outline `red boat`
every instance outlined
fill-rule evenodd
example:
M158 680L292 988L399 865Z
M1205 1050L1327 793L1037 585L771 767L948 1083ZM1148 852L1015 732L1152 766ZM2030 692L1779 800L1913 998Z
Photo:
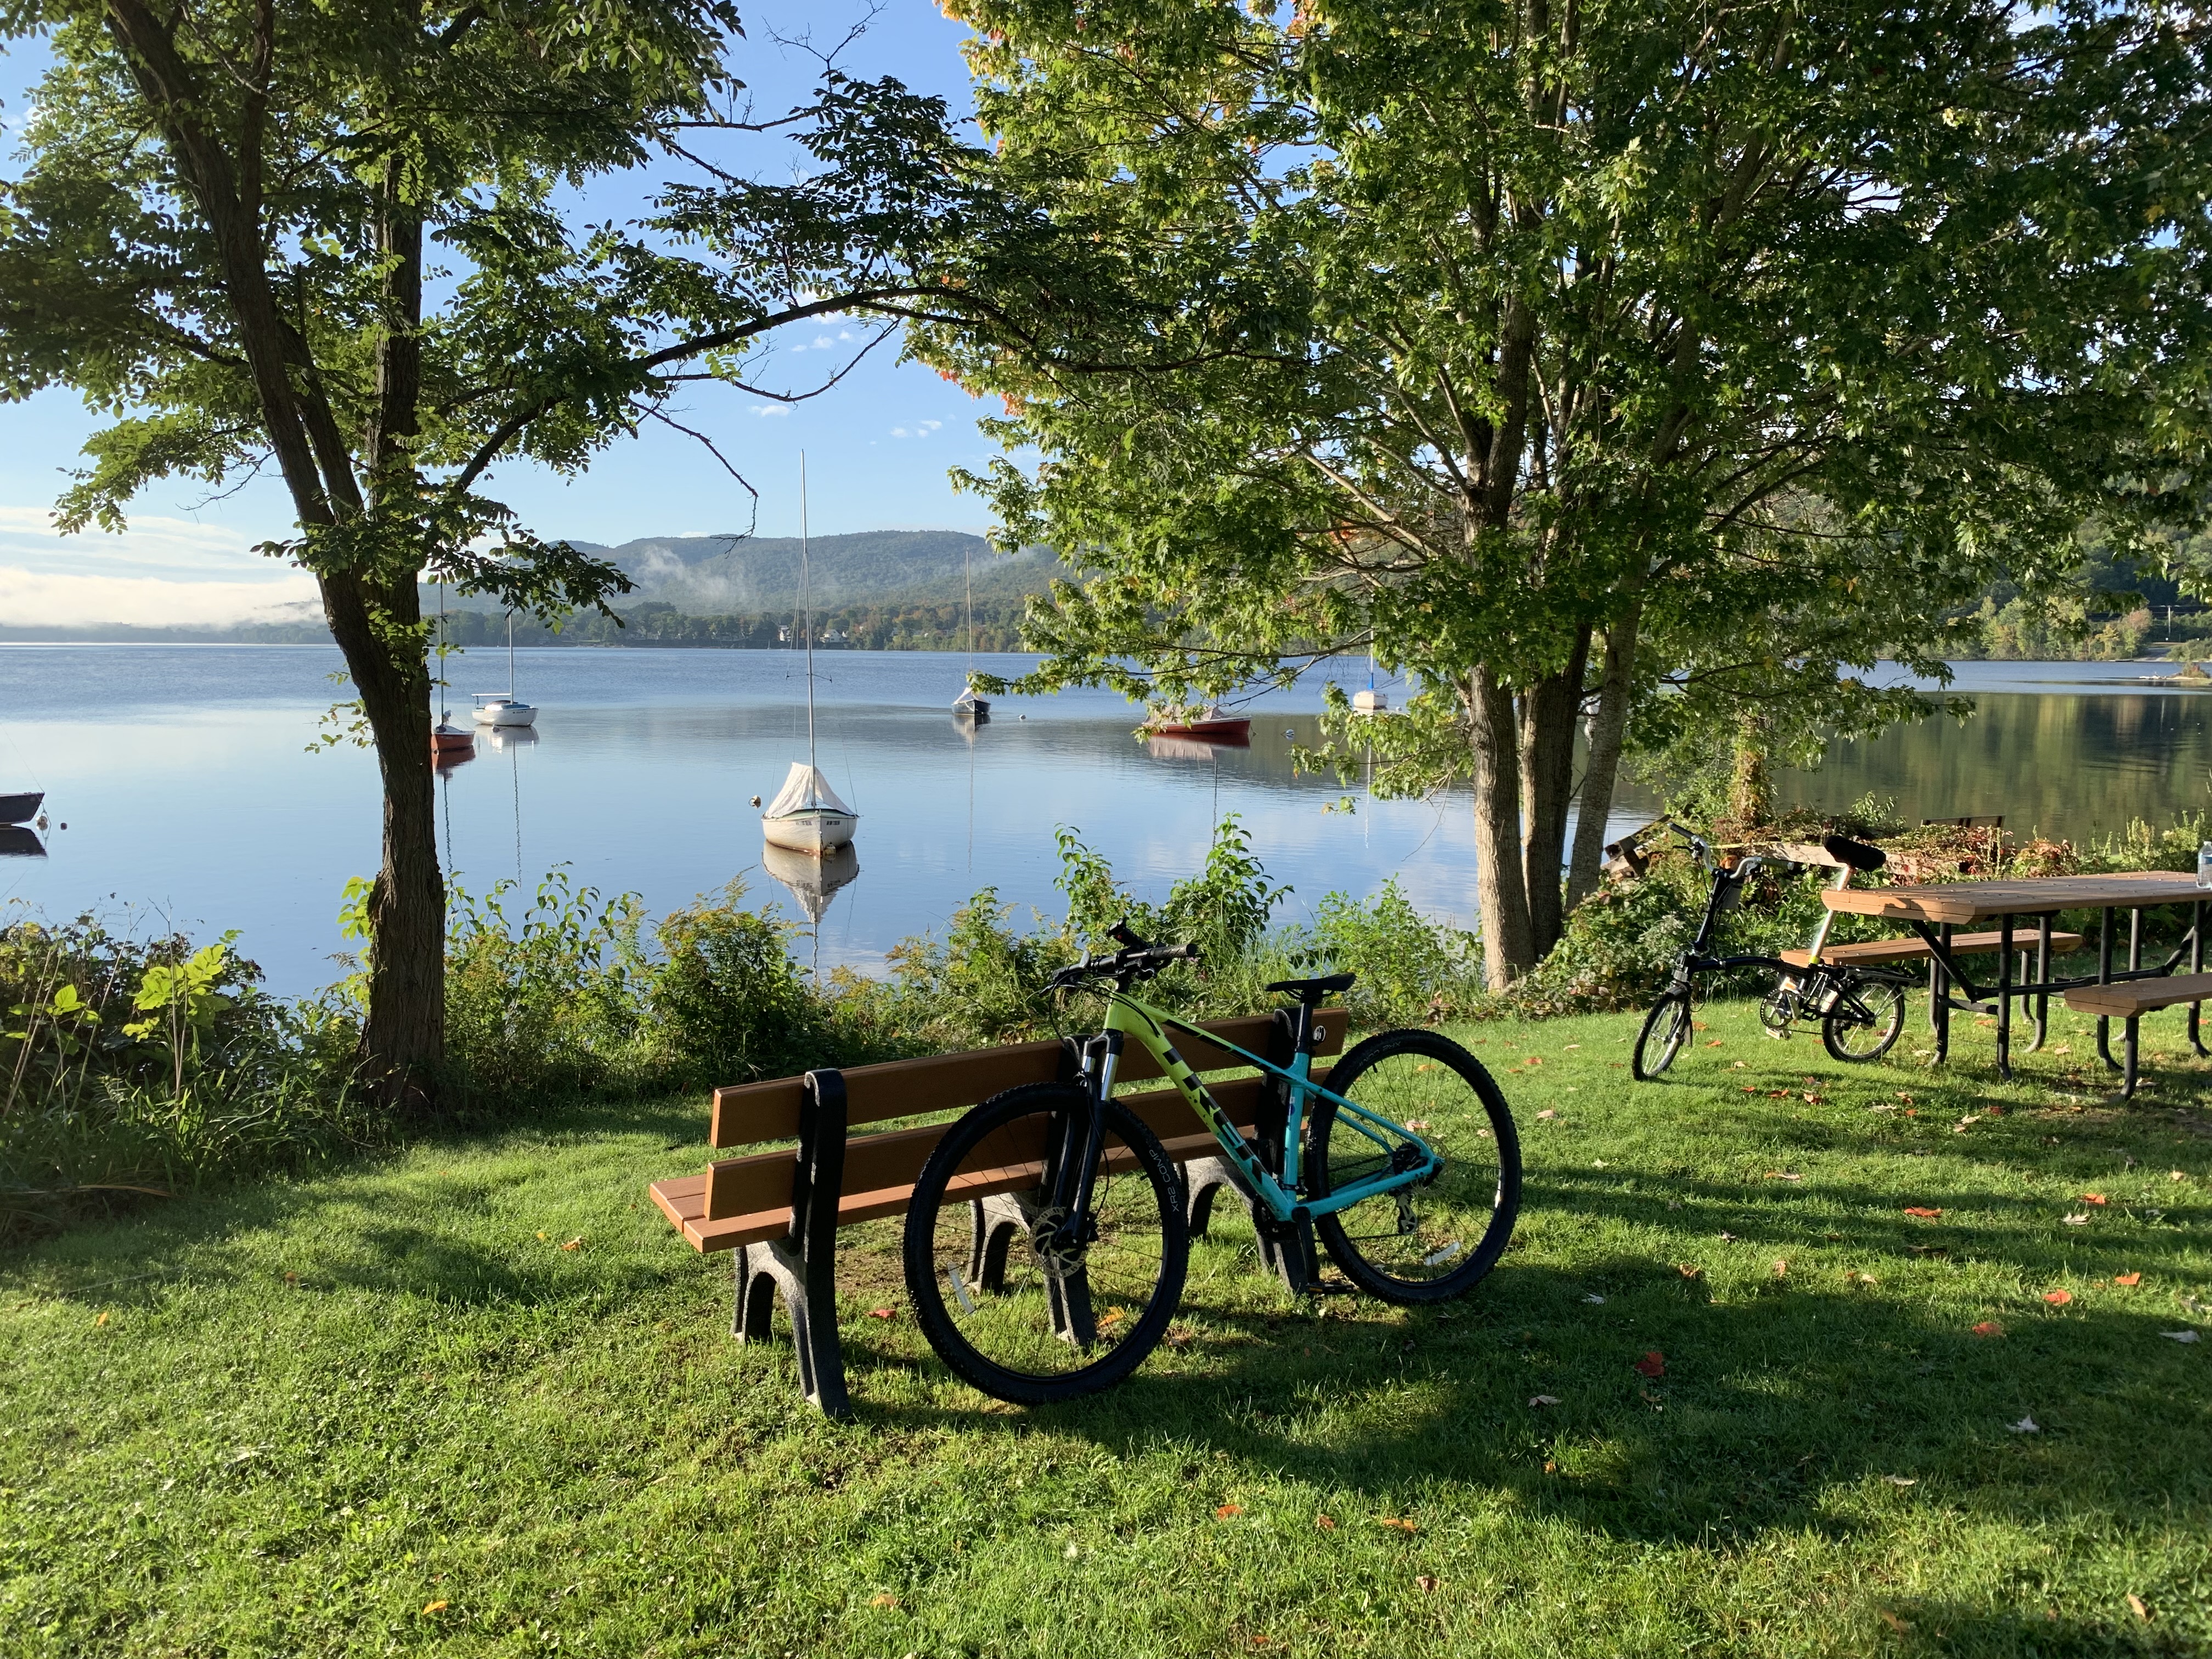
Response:
M1251 722L1249 718L1226 716L1216 704L1194 716L1176 709L1157 710L1146 726L1147 736L1194 738L1219 743L1249 743Z
M462 751L473 756L475 741L473 732L456 727L442 720L432 729L431 742L434 761L450 761L459 757Z

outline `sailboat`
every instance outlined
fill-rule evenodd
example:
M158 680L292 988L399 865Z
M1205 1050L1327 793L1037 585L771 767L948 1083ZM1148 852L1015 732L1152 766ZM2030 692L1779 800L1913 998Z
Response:
M446 683L441 668L447 637L445 583L440 582L439 639L441 664L438 682L440 692L440 717L430 735L434 765L450 765L474 756L474 737L471 732L452 725L446 702Z
M513 611L509 609L507 617L510 684L506 693L479 693L474 695L474 723L501 728L532 726L538 709L516 696Z
M1374 654L1370 650L1367 687L1353 695L1352 702L1354 712L1361 714L1375 714L1387 712L1389 706L1387 696L1375 686L1376 667Z
M990 702L977 692L973 683L974 634L973 630L971 550L963 544L964 625L967 650L967 673L963 690L951 705L955 720L979 723L988 721Z
M809 569L805 458L801 451L801 525L800 623L806 650L808 759L793 763L784 785L763 812L763 837L770 844L818 858L851 843L858 816L838 797L816 764L816 728L812 636L808 598Z

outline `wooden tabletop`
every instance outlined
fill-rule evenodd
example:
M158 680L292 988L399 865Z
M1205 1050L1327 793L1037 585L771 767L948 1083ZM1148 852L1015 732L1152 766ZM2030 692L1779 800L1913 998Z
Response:
M2152 871L2027 879L1823 890L1822 900L1831 910L1939 925L1968 923L2009 915L2030 916L2064 909L2125 908L2212 900L2212 893L2197 887L2193 876L2181 872Z

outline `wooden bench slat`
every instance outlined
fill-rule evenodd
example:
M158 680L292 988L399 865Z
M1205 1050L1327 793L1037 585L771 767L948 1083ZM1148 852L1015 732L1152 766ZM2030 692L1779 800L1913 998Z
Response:
M2064 994L2066 1004L2074 1012L2108 1018L2132 1018L2146 1012L2189 1003L2212 1000L2212 974L2172 975L2074 988Z
M1835 965L1871 965L1929 959L1933 956L1931 946L1917 938L1903 939L1829 945L1822 952L1823 962ZM1995 932L1954 935L1949 945L1954 955L1991 953L2001 948L2001 933ZM2053 931L2051 942L2053 955L2071 953L2082 948L2085 941L2081 934ZM2015 929L2013 940L2016 951L2036 948L2039 936L2033 931ZM1810 965L1810 952L1803 948L1779 951L1782 959L1797 966Z
M789 1225L796 1153L787 1151L718 1162L705 1175L652 1183L653 1200L687 1240L703 1251L724 1249L782 1236ZM914 1182L949 1124L850 1138L839 1200L839 1227L905 1212ZM1170 1088L1121 1098L1157 1134L1176 1163L1215 1154L1219 1146L1198 1123L1179 1093ZM957 1177L956 1187L970 1197L1015 1188L1030 1178L1038 1149L986 1145L975 1154L994 1161ZM1242 1133L1252 1133L1262 1096L1262 1079L1250 1078L1208 1086ZM994 1171L1014 1171L1002 1183L993 1185Z
M1008 1088L1056 1078L1061 1048L1056 1041L1044 1041L846 1069L847 1123L851 1127L971 1106ZM795 1077L714 1090L709 1145L720 1149L796 1136L805 1082ZM1204 1027L1248 1049L1263 1053L1273 1028L1272 1014L1206 1022ZM1219 1049L1187 1036L1179 1040L1179 1052L1198 1070L1218 1069L1238 1062ZM1342 1052L1346 1013L1340 1008L1320 1011L1316 1017L1325 1035L1317 1049L1323 1055ZM1162 1075L1149 1053L1133 1045L1124 1054L1118 1074L1123 1080L1138 1081Z

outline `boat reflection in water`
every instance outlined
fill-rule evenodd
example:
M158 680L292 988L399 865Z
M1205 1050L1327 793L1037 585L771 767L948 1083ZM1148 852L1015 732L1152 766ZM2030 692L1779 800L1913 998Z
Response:
M1204 762L1217 762L1223 749L1249 749L1250 739L1206 741L1190 738L1153 735L1147 738L1147 748L1153 756L1162 758Z
M857 851L848 843L817 855L769 843L763 848L763 867L790 892L811 923L819 923L836 893L856 878L860 871Z
M27 826L15 824L0 824L0 857L46 857L46 850L36 832Z
M492 726L479 734L494 750L503 752L534 745L541 742L541 736L532 726Z

